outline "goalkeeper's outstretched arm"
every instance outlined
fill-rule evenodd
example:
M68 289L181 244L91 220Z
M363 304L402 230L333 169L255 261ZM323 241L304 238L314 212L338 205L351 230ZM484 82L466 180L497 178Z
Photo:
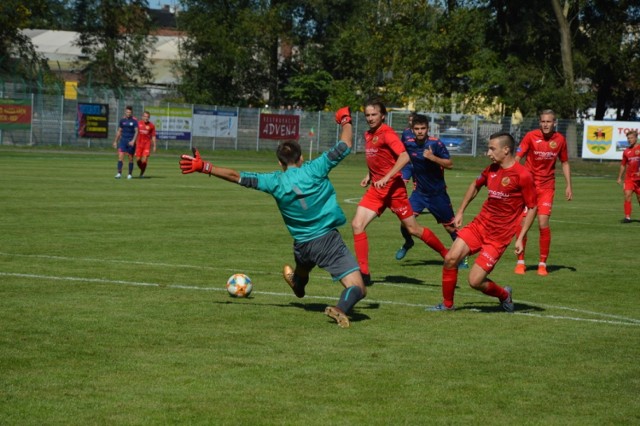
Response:
M202 173L235 183L239 183L240 179L240 173L233 169L215 166L211 163L203 160L197 148L192 148L193 154L192 156L184 154L180 158L179 164L183 174L188 174L196 172Z

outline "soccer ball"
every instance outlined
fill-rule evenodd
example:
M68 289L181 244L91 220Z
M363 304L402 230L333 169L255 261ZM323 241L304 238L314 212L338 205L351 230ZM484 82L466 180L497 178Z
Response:
M233 275L227 280L226 287L229 294L233 297L247 297L252 293L253 285L251 279L245 274L238 273Z

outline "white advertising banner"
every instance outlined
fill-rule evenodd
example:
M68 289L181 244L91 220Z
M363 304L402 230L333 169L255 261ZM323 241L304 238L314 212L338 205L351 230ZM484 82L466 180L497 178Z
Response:
M220 111L211 110L199 108L195 108L193 118L193 136L224 137L237 138L238 117L236 112Z
M622 151L628 147L626 132L633 129L640 131L640 122L608 121L585 121L584 126L582 152L582 159L622 160Z

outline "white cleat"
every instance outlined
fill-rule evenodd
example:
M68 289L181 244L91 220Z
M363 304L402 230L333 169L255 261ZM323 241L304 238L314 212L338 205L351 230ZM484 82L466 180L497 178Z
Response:
M127 177L127 179L132 179L133 178L131 174L130 173Z
M115 179L120 179L121 177L121 173L117 173L115 176Z

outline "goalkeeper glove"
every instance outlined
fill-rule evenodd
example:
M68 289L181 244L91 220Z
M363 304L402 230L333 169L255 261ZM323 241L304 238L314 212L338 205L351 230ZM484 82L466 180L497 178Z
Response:
M193 156L185 155L181 155L179 164L183 174L187 174L195 172L205 173L211 175L213 171L213 165L209 162L203 161L196 147L192 148Z
M350 108L347 106L340 109L336 112L335 119L337 124L342 125L352 122Z

